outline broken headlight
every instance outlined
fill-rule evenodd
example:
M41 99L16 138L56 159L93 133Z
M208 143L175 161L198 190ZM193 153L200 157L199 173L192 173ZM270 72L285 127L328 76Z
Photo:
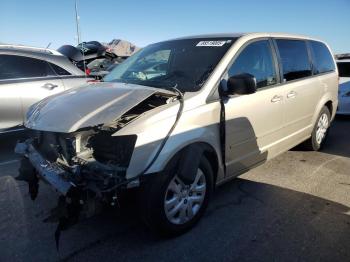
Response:
M98 161L105 164L110 164L118 166L127 168L129 165L136 141L137 137L136 135L116 136L111 136L111 133L107 131L102 131L92 136L89 140L89 145L93 150L93 157Z

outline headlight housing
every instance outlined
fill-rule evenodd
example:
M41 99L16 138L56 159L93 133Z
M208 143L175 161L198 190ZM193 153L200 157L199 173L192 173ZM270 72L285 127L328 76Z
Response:
M112 164L117 165L121 167L127 168L129 165L136 141L137 137L136 135L115 136L111 136L111 133L107 131L101 131L90 138L88 143L93 150L93 155L96 160L102 163L107 164Z

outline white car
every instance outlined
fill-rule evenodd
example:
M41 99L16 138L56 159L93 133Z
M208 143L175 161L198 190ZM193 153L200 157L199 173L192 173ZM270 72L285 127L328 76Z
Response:
M312 150L319 150L323 144L338 104L338 74L334 59L328 46L321 41L303 36L283 34L256 33L252 34L225 34L187 37L151 44L129 58L109 73L101 83L69 90L39 102L28 110L25 126L33 131L32 137L17 144L16 152L23 155L19 176L30 184L31 192L37 193L39 179L46 181L62 195L61 199L65 200L67 213L74 209L79 212L69 213L62 220L78 221L80 208L87 208L101 201L113 205L124 192L134 187L139 187L140 210L147 225L159 233L167 235L176 235L190 229L203 215L215 186L223 183L269 160L303 142L305 147Z
M343 60L338 60L337 63L339 74L340 79L339 80L339 98L338 96L339 103L337 113L339 115L350 115L350 59L345 59Z
M0 45L0 133L12 132L22 130L25 114L30 106L44 98L87 83L91 79L86 77L83 71L76 67L68 58L57 51L53 50L25 46L7 45Z

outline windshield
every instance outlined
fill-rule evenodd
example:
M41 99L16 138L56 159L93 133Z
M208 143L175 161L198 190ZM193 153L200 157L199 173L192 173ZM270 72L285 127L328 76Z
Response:
M196 39L174 40L153 44L148 46L132 56L109 73L104 79L104 81L111 82L119 82L130 83L160 88L166 88L176 85L179 90L183 92L194 92L199 90L203 85L221 59L236 39L236 38L200 38Z
M89 63L87 66L89 69L98 68L106 68L113 64L113 62L112 61L108 59L103 58L101 59L96 59Z
M337 64L339 73L339 77L350 77L350 62L338 62Z

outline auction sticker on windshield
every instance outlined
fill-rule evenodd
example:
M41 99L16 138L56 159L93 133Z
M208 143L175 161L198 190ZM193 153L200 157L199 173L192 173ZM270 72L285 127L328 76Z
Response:
M201 41L195 46L204 46L219 47L224 45L227 41Z

